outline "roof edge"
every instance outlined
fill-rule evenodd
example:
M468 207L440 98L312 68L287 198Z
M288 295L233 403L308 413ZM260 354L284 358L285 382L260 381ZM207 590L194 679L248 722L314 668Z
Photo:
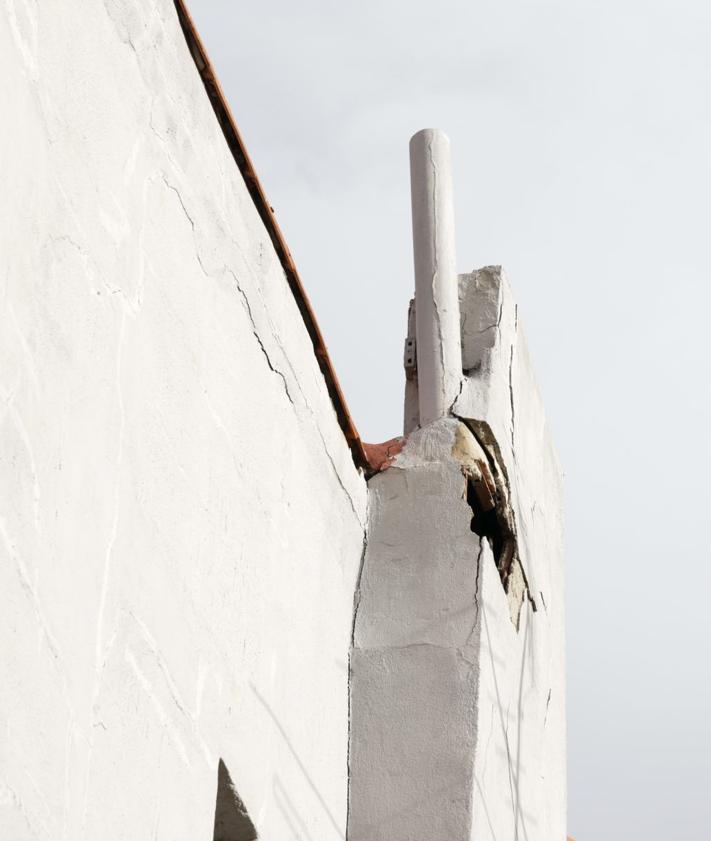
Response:
M283 269L288 283L312 342L315 354L340 426L348 444L356 467L370 473L372 469L358 432L352 419L313 310L287 245L259 180L214 69L184 0L174 0L180 24L192 56L226 141L256 208L268 233Z

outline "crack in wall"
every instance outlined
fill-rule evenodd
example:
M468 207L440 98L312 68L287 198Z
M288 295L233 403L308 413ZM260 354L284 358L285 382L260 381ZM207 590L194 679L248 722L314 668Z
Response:
M531 593L520 556L516 518L512 503L511 486L498 443L486 422L469 419L461 419L471 431L486 456L488 471L483 470L480 479L466 474L466 499L473 512L471 528L474 533L488 540L509 605L511 620L518 632L520 617L524 599L528 599L535 613L537 608Z
M515 305L514 312L514 338L511 343L509 364L508 371L508 380L511 415L511 441L512 455L515 461L515 411L513 381L513 373L514 355L517 332L518 324L518 305Z
M313 419L314 427L322 444L327 459L340 486L348 499L351 508L361 526L364 524L359 514L352 495L344 483L340 472L335 462L318 421L316 414L310 404L290 361L289 356L283 346L277 332L270 321L273 336L287 363L302 399L302 403ZM289 389L286 375L272 363L271 358L258 332L249 300L233 270L226 265L223 269L232 276L239 294L243 300L252 328L253 335L257 341L271 371L281 378L286 395L292 405L296 409L296 404Z
M222 270L232 276L236 289L242 300L252 328L252 332L264 357L270 371L281 379L286 396L292 406L296 408L296 404L291 393L286 375L274 363L258 331L249 299L236 274L229 266L225 265ZM314 426L322 443L326 457L340 485L343 490L358 521L363 525L354 500L344 483L340 472L329 449L319 423L313 410L310 405L292 368L292 374L303 399L303 404L309 412L314 420ZM184 214L192 229L194 241L196 234L196 225L184 202L180 191L169 182L163 174L162 179L166 187L176 194ZM214 275L206 269L201 257L196 240L195 249L196 258L201 270L209 279ZM283 354L290 368L289 356L285 352L277 334L272 326L272 333ZM232 241L241 253L242 249L234 239Z
M368 533L366 528L363 535L363 543L354 592L352 619L348 660L347 697L348 708L347 713L347 781L346 804L346 828L348 828L351 808L351 790L352 768L351 764L352 754L352 690L353 672L352 657L355 646L356 625L361 601L361 587L363 574L368 546ZM368 501L365 514L365 523L369 522L369 501Z
M191 227L193 234L193 239L195 247L195 256L198 264L201 270L206 277L210 277L210 274L203 263L196 240L196 226L192 217L188 211L179 189L174 186L169 182L164 174L161 175L162 179L166 187L176 195L183 212Z
M257 330L248 298L244 291L237 280L235 273L231 269L226 270L233 276L238 293L242 299L252 327L252 332L265 359L268 367L271 371L281 379L287 397L290 403L294 406L294 401L291 395L285 375L272 363L270 356Z
M471 670L476 670L477 677L479 672L478 644L477 633L480 629L480 615L482 608L479 601L481 584L483 572L482 563L484 548L484 539L480 537L479 544L479 549L477 553L475 565L475 586L473 598L475 608L474 617L471 627L465 641L457 650L457 657L467 663ZM468 655L474 648L475 652L472 660Z

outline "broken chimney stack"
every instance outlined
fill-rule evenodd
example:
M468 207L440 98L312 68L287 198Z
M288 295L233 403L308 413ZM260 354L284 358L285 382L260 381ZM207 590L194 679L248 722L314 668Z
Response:
M413 136L410 145L416 295L410 306L405 354L405 444L369 482L368 539L358 588L350 664L349 841L488 841L495 838L534 841L565 841L566 803L562 510L560 474L513 297L499 266L457 276L448 139L442 132L429 128Z

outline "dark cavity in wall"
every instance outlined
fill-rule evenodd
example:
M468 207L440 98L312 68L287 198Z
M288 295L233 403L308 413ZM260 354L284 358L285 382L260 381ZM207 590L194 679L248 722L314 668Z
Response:
M250 818L244 803L238 794L232 781L228 769L221 758L218 767L218 778L213 841L254 841L259 837L256 829Z
M498 504L486 511L482 506L480 494L475 483L470 480L467 483L467 501L472 510L471 530L479 536L486 538L490 544L496 565L503 585L506 591L511 569L515 546L515 538L511 533L505 520L501 515L501 501L497 500Z
M498 445L487 423L467 419L466 424L474 436L487 460L479 465L480 475L467 475L466 498L472 510L471 530L479 536L486 538L490 545L504 591L507 597L512 622L518 631L523 600L528 599L533 611L537 609L529 588L527 579L519 554L515 514L512 507L509 480Z

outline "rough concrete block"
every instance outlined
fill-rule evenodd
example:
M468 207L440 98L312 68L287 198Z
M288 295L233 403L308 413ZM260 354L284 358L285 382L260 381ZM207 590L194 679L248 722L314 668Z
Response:
M560 474L513 298L499 267L490 267L460 277L463 383L451 417L417 429L413 408L416 391L409 378L405 413L412 427L406 444L388 469L371 479L368 542L360 584L352 655L351 788L349 827L360 836L402 841L424 838L446 839L564 841L566 817L562 499ZM438 813L418 829L407 821L393 821L387 805L392 802L405 811L407 803L438 798L437 783L428 774L427 750L437 756L451 740L456 733L457 760L446 772L457 776L450 801L437 801ZM450 689L435 696L438 713L447 721L447 733L432 737L416 761L399 762L411 748L410 728L433 714L429 694L433 674ZM436 645L430 660L404 659L401 652ZM471 798L459 797L461 783L470 786ZM373 728L386 728L387 735L373 737ZM446 678L443 663L451 664Z

